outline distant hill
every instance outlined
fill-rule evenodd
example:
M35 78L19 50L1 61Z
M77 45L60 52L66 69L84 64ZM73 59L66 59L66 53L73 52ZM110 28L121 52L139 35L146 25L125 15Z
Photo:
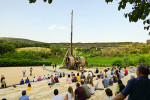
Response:
M31 43L41 43L41 42L27 39L19 38L6 37L0 37L0 40L3 41L16 42Z

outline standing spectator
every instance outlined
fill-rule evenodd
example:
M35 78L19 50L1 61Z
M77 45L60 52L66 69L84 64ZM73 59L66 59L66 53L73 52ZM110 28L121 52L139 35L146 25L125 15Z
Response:
M5 77L2 81L2 88L6 88L6 84Z
M1 82L2 84L2 80L5 79L4 75L1 75Z
M105 91L107 96L106 95L106 100L112 100L113 98L114 97L111 89L107 88Z
M24 80L22 79L21 78L20 85L23 85L24 84Z
M29 83L28 82L27 91L30 91L31 89L31 84Z
M44 74L43 79L44 80L46 80L46 76Z
M72 77L71 79L70 74L68 74L68 78L66 79L66 83L69 84L73 83L72 82Z
M127 71L126 67L124 67L125 72L124 75L127 76L128 74L128 69Z
M56 69L57 65L55 63L55 71L53 72L56 72Z
M22 71L23 73L23 77L25 77L26 69L25 71L25 67Z
M80 83L76 83L75 98L75 100L86 100L86 95L82 87L80 87Z
M41 76L39 76L38 79L38 81L41 81Z
M81 81L81 86L82 84L81 88L82 87L85 93L86 97L86 99L89 99L91 96L91 94L89 90L87 85L83 83L85 82Z
M53 66L53 70L55 66L55 65L54 63Z
M104 88L107 88L109 85L109 79L107 75L105 75L105 77L102 81Z
M22 96L18 98L20 99L18 100L29 100L29 96L26 95L26 91L24 91L26 90L22 91Z
M126 86L122 91L122 92L117 95L113 100L124 100L129 94L128 100L149 100L150 96L150 90L149 92L150 88L150 80L148 78L149 73L149 69L146 64L139 64L137 68L136 74L137 76L137 78L130 79L127 84Z
M55 89L54 92L55 97L54 97L50 100L63 100L63 97L60 95L57 94L59 93L57 89Z
M32 73L33 69L34 68L30 67L30 76L32 76Z
M76 78L77 76L77 81L80 82L81 82L81 77L78 72L77 74Z
M37 82L37 80L34 76L33 81L33 82Z
M27 76L27 80L26 78L25 83L29 83L29 80Z
M74 100L74 96L75 98L73 91L73 89L70 85L68 88L68 93L66 95L64 100Z

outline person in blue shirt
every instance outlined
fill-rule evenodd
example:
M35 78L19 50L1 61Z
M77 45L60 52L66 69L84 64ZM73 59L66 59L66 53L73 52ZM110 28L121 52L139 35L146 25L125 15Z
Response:
M26 78L25 83L29 83L29 80L27 76L27 80Z
M84 76L86 75L82 72L81 78L82 80L83 76Z
M22 91L22 96L18 98L20 99L18 100L29 100L29 96L26 95L26 91L24 91L26 90Z
M149 67L145 64L139 64L136 71L137 78L133 78L129 80L126 86L122 91L122 92L117 95L113 100L124 100L129 94L128 100L149 100L150 98L150 79L148 79L149 71Z
M105 73L105 77L102 81L104 88L107 88L109 85L109 79Z
M24 80L23 79L20 81L20 85L23 85L24 84Z

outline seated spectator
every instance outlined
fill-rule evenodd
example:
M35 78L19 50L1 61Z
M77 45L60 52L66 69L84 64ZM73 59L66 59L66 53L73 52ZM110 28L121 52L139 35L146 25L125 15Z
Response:
M66 83L69 84L73 83L72 82L72 77L71 79L70 74L68 74L68 78L66 79Z
M43 79L44 80L46 80L46 76L44 74Z
M47 78L48 80L50 77L48 73Z
M131 66L130 69L130 71L128 72L132 73L136 73L136 70L134 66Z
M22 91L22 96L18 98L20 99L18 100L29 100L29 96L26 95L26 91L24 91L26 90Z
M88 84L89 91L91 94L92 96L95 92L95 87L93 83L93 81L89 81L91 82Z
M48 85L51 89L52 82L51 78L49 78L48 81Z
M93 78L90 74L89 72L87 78L87 83L90 83L88 82L93 81Z
M30 91L31 89L31 84L29 83L28 82L27 91Z
M8 100L5 98L1 99L4 100Z
M113 81L113 76L111 75L110 74L109 85L112 86L114 82Z
M125 72L124 75L127 76L128 74L128 69L127 71L126 67L124 67Z
M88 84L87 83L85 76L82 76L84 77L80 80L84 82L84 84Z
M60 95L57 94L59 93L57 89L55 89L54 92L55 97L54 97L50 100L63 100L63 97Z
M131 79L136 77L133 75L130 76Z
M149 92L150 86L150 80L148 78L149 73L149 69L147 65L145 64L140 64L137 66L137 70L136 72L137 78L130 79L127 84L125 88L123 89L121 93L119 93L116 97L115 96L113 100L124 100L129 94L128 100L149 100L150 96L150 90Z
M80 82L81 81L81 77L78 72L77 74L76 78L77 76L77 81Z
M99 76L100 74L100 79L103 79L104 77L104 75L102 71L101 70Z
M109 79L107 75L105 75L105 77L102 81L104 88L107 88L109 85Z
M27 80L26 78L25 83L29 83L29 80L27 76Z
M41 81L41 76L39 76L38 79L38 81Z
M81 81L81 85L83 86L81 86L84 90L86 97L86 99L89 99L91 97L91 93L90 93L87 85L83 83L85 82Z
M119 70L120 79L124 77L125 76L124 73L120 67Z
M63 71L63 77L65 77L65 73Z
M95 73L98 74L99 72L98 68L97 67Z
M62 78L62 73L60 73L60 78Z
M107 88L105 91L107 96L106 97L105 99L108 100L112 100L113 98L114 97L111 89Z
M77 78L74 73L72 80L72 82L77 82Z
M83 76L85 76L84 72L82 72L81 78L82 80Z
M99 75L97 75L97 80L95 81L97 81L95 86L95 90L104 90L104 87L102 83L102 78L101 80Z
M70 85L68 88L68 93L66 95L64 100L74 100L74 96L75 98L73 91L73 89Z
M37 80L34 76L33 81L33 82L37 82Z
M57 77L60 78L59 75L59 73L57 73Z
M80 83L76 83L75 98L75 100L86 100L86 95L82 87L80 87Z
M59 83L59 81L57 76L55 76L54 81L55 83Z
M118 82L119 78L120 80L120 74L119 76L118 70L116 70L113 75L113 79L114 83Z
M117 91L115 95L121 93L119 92L123 92L122 91L125 87L125 85L121 82L123 81L119 80L118 81Z
M109 67L106 73L106 74L108 78L111 74L110 68Z
M22 79L21 78L20 85L23 85L24 84L24 80Z
M111 70L111 75L113 75L114 71L113 67Z

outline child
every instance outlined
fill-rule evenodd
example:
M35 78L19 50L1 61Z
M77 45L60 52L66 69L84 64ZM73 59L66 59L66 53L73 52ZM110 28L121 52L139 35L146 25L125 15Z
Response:
M30 91L31 89L31 84L29 83L28 82L27 91Z
M107 88L105 91L107 96L106 95L106 100L112 100L113 98L114 97L111 89Z

